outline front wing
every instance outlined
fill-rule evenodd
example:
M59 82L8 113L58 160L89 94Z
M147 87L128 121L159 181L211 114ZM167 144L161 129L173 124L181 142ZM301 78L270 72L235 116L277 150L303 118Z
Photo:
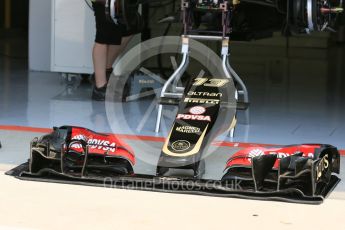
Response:
M6 173L21 179L28 180L119 188L175 193L265 200L274 200L301 203L320 204L336 186L340 180L337 176L340 170L340 155L335 147L327 145L300 145L270 148L250 148L244 149L232 155L226 165L223 177L218 180L209 180L197 178L190 176L163 176L134 174L133 166L135 162L135 158L129 146L127 146L113 135L99 134L86 129L75 127L56 128L53 133L34 140L31 145L31 156L30 161ZM116 142L115 152L109 150L110 144ZM107 143L99 139L113 140ZM72 135L76 133L80 135Z

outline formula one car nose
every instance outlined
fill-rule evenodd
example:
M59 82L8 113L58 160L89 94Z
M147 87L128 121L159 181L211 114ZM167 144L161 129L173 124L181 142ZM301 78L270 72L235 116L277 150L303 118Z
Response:
M75 176L80 176L93 175L97 176L118 175L127 175L133 173L133 166L135 163L135 157L132 150L125 143L121 141L114 135L100 134L84 128L68 126L64 126L59 128L54 128L53 132L40 138L35 138L31 144L31 156L29 164L29 169L31 173L39 173L43 170L50 169L65 174L69 174Z

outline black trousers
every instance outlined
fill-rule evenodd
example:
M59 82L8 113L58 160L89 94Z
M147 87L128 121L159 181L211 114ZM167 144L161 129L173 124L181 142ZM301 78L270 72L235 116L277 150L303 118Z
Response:
M105 5L100 2L94 2L93 5L96 23L96 33L95 42L97 43L111 45L121 45L122 38L125 37L135 34L134 33L133 31L129 31L127 30L125 25L120 25L122 24L117 25L114 23L106 19L105 10Z

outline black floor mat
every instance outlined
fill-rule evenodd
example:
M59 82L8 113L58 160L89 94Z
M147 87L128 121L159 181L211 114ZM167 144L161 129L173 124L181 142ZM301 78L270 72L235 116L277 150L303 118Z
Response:
M336 186L339 183L340 179L333 175L330 185L324 195L325 196L308 197L293 189L289 189L277 192L265 192L243 191L235 190L221 186L220 182L215 180L196 180L187 178L158 177L147 175L123 176L108 178L81 178L59 173L49 169L42 170L39 174L34 174L28 173L28 163L25 163L7 172L6 175L10 175L22 180L43 182L69 184L78 185L125 189L160 192L209 196L218 197L238 198L287 202L293 203L314 204L321 204L324 200Z

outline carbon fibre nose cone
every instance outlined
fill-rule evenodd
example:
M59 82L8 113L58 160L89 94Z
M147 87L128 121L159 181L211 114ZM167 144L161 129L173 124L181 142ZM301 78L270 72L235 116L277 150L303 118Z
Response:
M200 78L196 78L192 85L188 87L179 105L179 109L174 124L164 145L158 163L157 175L162 175L171 168L188 169L193 169L195 178L199 176L205 169L198 170L203 153L207 151L207 147L216 136L228 130L233 118L236 105L233 101L235 97L234 93L229 92L231 87L232 82L228 79ZM161 170L165 168L168 170Z

